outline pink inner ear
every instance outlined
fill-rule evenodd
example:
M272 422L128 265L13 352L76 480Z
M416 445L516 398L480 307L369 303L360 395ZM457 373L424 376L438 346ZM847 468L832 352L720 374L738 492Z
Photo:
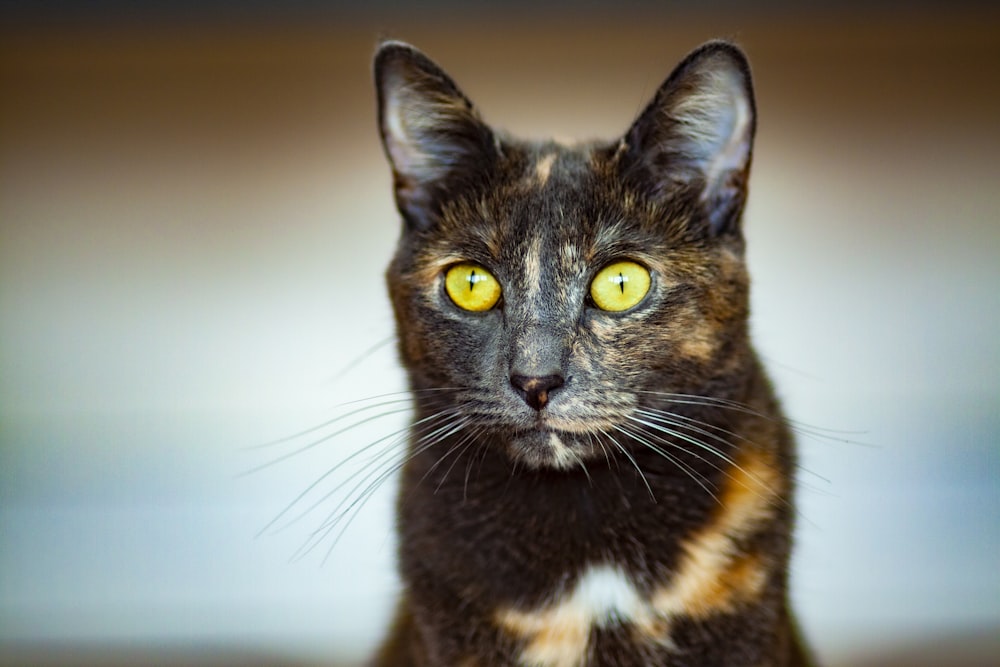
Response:
M691 161L691 165L698 170L706 185L703 200L709 200L730 181L729 174L744 171L749 160L753 129L753 113L743 74L730 62L704 62L700 71L691 72L692 83L691 87L675 93L662 111L671 128L666 138L667 144L675 144Z
M460 93L439 90L426 86L426 81L411 81L404 73L388 72L383 83L382 119L386 149L397 173L415 183L432 183L447 177L459 161L471 155L477 147L475 140L470 138L476 131L478 120Z
M742 91L742 82L733 82L728 91L726 102L718 108L717 124L718 142L702 166L705 178L706 188L702 195L702 201L715 199L720 190L729 186L731 173L744 171L747 167L751 148L753 121L750 103Z
M410 176L426 168L426 158L423 158L419 147L408 131L404 109L404 101L400 91L405 87L405 83L398 81L398 77L390 75L384 83L384 98L383 118L386 147L396 172Z

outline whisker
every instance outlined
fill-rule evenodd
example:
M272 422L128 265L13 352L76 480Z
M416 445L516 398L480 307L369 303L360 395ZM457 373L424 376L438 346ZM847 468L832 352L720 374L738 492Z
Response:
M570 448L569 453L579 465L588 481L589 485L593 488L593 480L588 470L585 462L583 458Z
M374 462L390 453L404 440L404 436L414 428L418 429L443 415L437 414L423 419L380 438L357 450L334 465L316 479L258 532L258 536L267 532L276 523L326 479L356 458L367 452L380 443L391 440L390 444L383 448L359 471L353 474L282 527L279 531L296 522L332 496L358 474Z
M372 356L374 354L387 345L393 343L396 339L396 335L391 335L375 343L353 359L330 379L335 382L340 380L355 368Z
M722 408L754 416L775 423L779 423L787 426L799 434L820 440L863 446L871 446L865 443L841 436L863 435L865 431L842 430L819 427L783 417L779 417L759 411L744 403L729 399L691 394L639 390L637 393L653 396L672 404Z
M440 443L456 433L460 431L472 421L469 417L463 415L454 423L447 426L446 430L441 434L436 436L435 444ZM462 446L468 438L466 434L459 442L448 449L425 473L420 480L420 484L452 453Z
M638 464L636 460L628 450L612 436L603 429L601 431L632 464L635 468L647 489L650 496L655 504L657 501L655 495L648 480Z
M473 464L478 460L481 467L489 444L479 438L485 430L481 427L477 427L472 433L473 440L478 444L479 452L470 457L467 462L463 487L463 502L468 501L468 488Z
M620 425L615 428L625 435L635 440L664 458L687 474L690 478L715 500L718 502L718 498L714 492L706 486L697 471L688 464L647 439L643 434L633 432ZM657 439L664 444L674 444L659 438Z
M716 456L727 464L730 468L735 469L761 486L767 487L766 481L737 463L734 459L716 448L693 437L665 427L649 423L643 420L630 416L631 420L644 425L666 435L671 436ZM736 479L728 469L722 468L694 452L689 450L677 443L661 437L656 437L659 441L678 448L706 463L731 480ZM781 503L785 505L789 504L788 500L782 496ZM758 491L751 489L755 494L760 495Z
M448 451L439 461L435 463L435 466L446 458L460 446L462 450L458 452L451 464L442 476L435 489L435 494L441 489L449 475L462 457L475 442L475 434L470 432L463 435L459 442ZM463 495L465 494L465 490L463 490Z
M453 424L443 426L430 433L426 434L418 441L419 445L409 454L380 474L361 491L343 511L339 511L347 499L343 501L329 514L326 522L313 532L310 538L313 542L302 554L303 556L321 543L339 524L344 523L324 556L323 563L327 560L344 533L370 498L384 483L417 456L427 451L463 428L470 420L462 418ZM348 498L354 497L355 492L360 485L375 472L367 474L349 494Z
M369 451L378 444L389 440L390 442L377 453L359 470L353 473L318 500L290 520L277 530L277 533L298 521L311 512L341 489L374 462L390 454L402 443L412 427L417 427L419 422L411 426L407 426L380 438L359 449L337 463L317 478L289 503L256 534L259 536L267 532L317 487L325 480L356 458Z
M371 496L389 479L414 457L434 446L439 441L430 439L433 434L427 434L428 440L410 454L381 471L377 468L368 472L329 513L326 520L310 534L306 541L293 555L292 560L298 560L304 557L323 542L339 525L343 524L333 541L322 562L325 562L353 519ZM313 508L331 496L335 492L331 492L315 504ZM374 475L375 479L362 489L362 485ZM348 481L356 475L352 475Z
M399 414L403 414L409 412L409 407L386 411L354 422L334 432L312 441L292 451L274 458L266 462L248 469L236 475L237 479L251 475L290 459L331 440L355 428L382 418Z
M415 397L419 396L426 401L426 395L437 393L458 391L458 388L442 387L391 392L343 402L336 405L333 409L342 409L373 401L379 401L349 411L345 413L324 421L314 426L303 429L290 435L261 443L240 448L244 451L251 451L268 448L287 443L328 427L343 420L370 410L397 404L411 405ZM392 398L394 400L382 400Z
M637 408L636 412L645 416L651 420L690 430L728 445L729 441L717 434L711 433L703 429L712 429L722 434L727 435L736 440L740 440L752 446L758 446L755 442L740 434L711 423L688 416L662 410L647 408ZM830 480L796 463L796 468L815 477L829 484Z
M633 415L629 415L628 419L655 431L671 436L675 437L704 451L706 451L718 457L731 466L736 466L735 461L729 456L717 448L693 437L663 426L662 423L684 428L686 425L671 422L661 417L661 424L654 423L646 419L642 419ZM727 442L723 439L719 438L723 442Z
M370 410L401 403L409 404L412 400L406 391L401 392L394 392L339 404L333 409L340 409L368 401L380 401L347 412L324 421L318 424L301 430L287 436L241 448L245 451L250 451L268 448L287 443L324 429L343 420ZM381 401L392 396L403 396L393 400Z
M744 436L716 424L668 410L648 407L635 408L636 413L644 415L653 420L665 419L677 426L676 421L685 422L694 426L689 428L697 427L707 429L711 429L717 432L752 444L750 440ZM724 438L717 434L709 434L708 431L698 431L703 434L728 443Z
M469 419L461 416L456 422L450 421L423 434L413 442L408 453L395 463L391 464L387 469L381 470L381 464L367 472L335 507L329 512L325 521L311 533L309 541L322 541L353 509L358 508L389 478L403 467L406 463L439 443L465 426ZM310 511L328 499L354 478L366 469L362 468L314 503L304 514ZM458 411L450 408L420 420L421 425L429 425L442 419L454 417ZM380 454L377 458L385 458Z

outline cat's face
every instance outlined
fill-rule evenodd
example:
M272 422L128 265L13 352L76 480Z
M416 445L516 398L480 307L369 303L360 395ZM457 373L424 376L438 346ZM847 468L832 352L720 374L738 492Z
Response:
M642 428L642 407L655 405L664 394L704 394L714 378L745 357L748 286L739 227L753 131L753 105L745 63L732 48L711 44L681 65L626 136L619 142L568 147L553 143L533 144L503 138L484 124L450 79L412 47L391 43L383 46L376 61L383 139L394 169L397 203L406 222L388 277L403 357L419 404L418 418L447 412L456 428L494 437L513 458L533 466L569 467L633 440Z

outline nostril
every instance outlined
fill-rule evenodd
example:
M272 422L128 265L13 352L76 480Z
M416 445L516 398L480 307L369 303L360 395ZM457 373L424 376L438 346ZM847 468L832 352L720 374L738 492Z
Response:
M541 410L548 402L550 393L564 384L565 380L561 375L554 374L545 376L534 376L512 375L510 379L512 385L526 403L535 410Z

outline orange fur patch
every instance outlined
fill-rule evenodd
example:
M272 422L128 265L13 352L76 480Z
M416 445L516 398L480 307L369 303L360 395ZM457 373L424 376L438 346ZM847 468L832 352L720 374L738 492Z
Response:
M784 492L784 482L771 453L748 450L742 453L728 471L728 478L719 499L720 507L708 525L683 542L684 555L670 584L655 591L651 604L659 616L705 619L715 614L731 612L738 603L755 599L762 592L767 580L769 563L759 554L744 554L739 551L738 542L749 537L773 517L775 505Z
M702 321L694 320L689 327L685 327L679 345L679 351L681 355L691 358L703 363L710 361L717 348L717 341L712 328Z
M515 636L526 640L526 644L521 653L521 664L533 667L575 667L581 665L586 652L592 620L574 609L570 604L561 604L536 612L522 612L512 609L503 611L497 615L497 619L502 628Z

